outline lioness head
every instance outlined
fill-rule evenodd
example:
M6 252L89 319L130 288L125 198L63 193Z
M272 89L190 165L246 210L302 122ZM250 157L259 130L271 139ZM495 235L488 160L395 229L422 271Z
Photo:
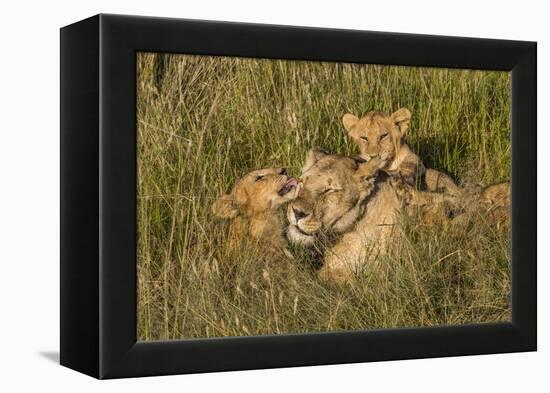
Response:
M296 197L298 189L298 183L296 179L289 177L285 168L269 168L267 169L256 170L249 173L236 182L231 192L218 198L212 207L214 214L221 218L230 219L234 218L241 214L250 217L260 213L275 209Z
M378 159L374 159L369 162L359 162L351 158L339 155L331 155L319 150L312 150L308 154L302 173L303 184L298 196L287 208L288 228L288 238L293 243L307 246L313 244L317 236L321 234L340 233L348 231L364 212L364 203L374 189L377 172L384 162Z
M361 118L349 113L344 115L342 120L344 127L351 138L359 145L361 157L367 160L377 157L390 163L394 159L401 144L401 139L404 135L408 127L411 117L410 111L406 108L401 108L389 116L380 112L370 112Z

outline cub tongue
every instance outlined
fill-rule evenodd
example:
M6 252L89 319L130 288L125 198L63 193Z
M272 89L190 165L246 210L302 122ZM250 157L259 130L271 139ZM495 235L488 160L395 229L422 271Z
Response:
M298 184L297 180L293 178L291 178L287 181L286 186L293 187L297 186Z

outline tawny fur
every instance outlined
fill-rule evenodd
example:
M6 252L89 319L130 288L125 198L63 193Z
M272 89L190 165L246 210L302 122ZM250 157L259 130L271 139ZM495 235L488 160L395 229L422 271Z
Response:
M386 161L388 165L383 169L390 175L399 175L409 184L421 189L433 192L444 192L455 195L459 192L456 184L448 175L433 169L427 169L418 156L410 148L403 139L409 126L411 114L407 108L402 108L390 115L379 112L370 112L361 118L349 113L344 115L342 120L347 133L359 146L362 159L369 160L376 157Z
M510 182L503 182L487 186L473 186L465 187L462 191L459 200L459 208L460 212L452 219L452 224L456 226L466 226L475 219L480 218L487 224L498 227L509 224L511 203L510 192Z
M405 213L411 217L420 217L420 224L431 226L440 224L446 227L450 222L450 218L453 210L458 209L461 205L459 196L456 196L445 193L425 191L420 191L405 181L399 176L392 176L389 181L398 196L402 208Z
M244 240L254 240L270 251L281 251L287 244L283 234L283 226L276 211L283 205L296 197L299 187L296 180L289 177L284 168L269 168L250 172L239 180L234 186L231 192L218 198L212 207L214 214L219 217L230 220L229 247L233 250L238 250Z
M401 204L395 191L386 179L377 183L376 191L369 199L365 207L365 212L358 220L351 231L345 232L337 242L325 253L324 264L319 274L321 278L339 282L351 280L353 273L359 271L368 262L372 268L378 257L385 253L390 242L397 234Z
M349 281L355 272L366 266L372 267L400 235L400 226L403 213L409 213L414 210L422 212L421 223L427 225L439 224L454 225L448 213L450 208L469 206L477 212L489 206L509 206L509 183L479 189L475 191L461 192L459 197L441 193L420 191L397 176L385 176L380 169L385 167L385 162L376 157L363 164L349 157L328 154L317 149L309 153L302 171L303 184L297 198L288 205L287 211L289 240L293 243L307 247L318 247L318 242L325 242L324 262L319 274L321 278L338 282Z
M324 254L323 266L319 274L321 278L339 282L349 280L353 272L359 270L368 261L374 261L379 254L383 253L393 236L399 219L402 203L387 175L377 179L378 171L385 164L382 160L374 159L366 163L359 163L348 157L327 154L319 151L311 151L302 170L303 185L298 197L287 207L287 217L289 222L288 235L291 242L308 247L315 247L316 242L328 234L338 234L333 243L329 244Z

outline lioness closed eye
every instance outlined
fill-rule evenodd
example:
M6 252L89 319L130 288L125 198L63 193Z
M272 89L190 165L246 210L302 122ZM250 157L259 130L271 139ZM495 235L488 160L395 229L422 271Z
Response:
M403 140L410 123L411 113L407 108L401 108L389 116L380 112L369 112L361 118L349 113L344 115L342 121L347 133L358 145L360 149L360 154L363 159L368 160L377 157L388 162L384 169L388 174L401 176L406 183L430 191L436 192L443 191L455 195L459 192L457 185L447 174L431 169L426 169L421 160L409 147Z
M233 249L242 239L250 237L271 246L282 247L286 244L282 234L283 230L276 211L279 207L295 198L298 192L299 185L296 179L289 177L285 168L269 168L252 171L237 181L230 193L219 197L213 205L212 210L215 215L221 218L231 220L230 231L230 245Z

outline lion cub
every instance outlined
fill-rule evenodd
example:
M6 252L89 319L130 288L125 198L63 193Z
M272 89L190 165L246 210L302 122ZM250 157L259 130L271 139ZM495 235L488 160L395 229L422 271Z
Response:
M492 223L498 227L502 224L509 222L510 208L510 182L504 182L487 186L473 186L461 188L460 195L451 195L442 193L419 191L414 187L407 183L400 177L391 177L390 183L394 188L405 212L409 214L417 212L421 214L423 224L432 225L437 223L445 225L452 224L453 226L460 225L465 226L475 217L483 217L484 221Z
M458 194L459 190L456 184L448 175L432 169L426 169L421 160L409 147L403 140L411 119L411 112L406 108L401 108L389 116L380 112L369 112L361 118L349 113L344 115L342 121L347 133L359 145L361 157L367 160L377 157L388 162L384 171L391 175L399 175L407 183L425 190L435 192L444 192L454 195Z
M230 238L229 243L231 248L235 249L241 241L247 239L259 242L266 246L275 248L279 250L284 249L286 243L283 236L283 227L277 214L277 209L284 204L296 198L299 190L299 185L296 179L289 177L285 168L270 168L252 171L237 181L229 194L219 197L212 206L213 213L220 218L231 220L230 229Z
M493 185L485 186L474 185L464 189L463 195L460 199L461 207L460 211L453 220L453 224L466 225L476 217L482 217L485 222L498 228L502 225L510 223L511 194L510 182L502 182Z

